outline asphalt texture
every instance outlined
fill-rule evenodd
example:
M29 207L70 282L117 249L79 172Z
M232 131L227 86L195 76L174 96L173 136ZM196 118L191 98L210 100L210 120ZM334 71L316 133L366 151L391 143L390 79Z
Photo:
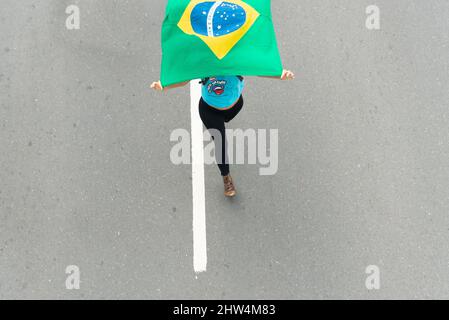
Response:
M271 8L284 67L295 72L296 80L287 82L253 77L246 78L245 104L240 114L228 124L229 128L279 129L278 169L276 175L260 176L258 165L244 164L230 166L239 195L232 200L224 198L222 180L215 165L205 165L208 264L206 273L194 274L192 259L192 166L171 164L170 158L170 133L179 127L190 131L190 99L189 86L162 93L149 90L150 82L158 80L161 56L160 31L166 1L120 0L1 0L0 13L0 299L416 299L449 298L449 32L449 1L376 0L380 13L380 30L368 30L365 25L367 1L275 0ZM71 3L80 7L81 29L66 30L66 9ZM81 279L80 290L66 290L67 265L79 266ZM380 269L380 289L368 290L365 284L369 264Z

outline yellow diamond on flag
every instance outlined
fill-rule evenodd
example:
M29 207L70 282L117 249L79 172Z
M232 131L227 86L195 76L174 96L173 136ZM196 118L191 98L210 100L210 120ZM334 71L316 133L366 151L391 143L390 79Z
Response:
M260 15L256 10L246 3L240 0L215 1L211 0L191 0L179 21L178 26L184 33L191 35L195 35L205 42L218 59L223 59L250 29Z

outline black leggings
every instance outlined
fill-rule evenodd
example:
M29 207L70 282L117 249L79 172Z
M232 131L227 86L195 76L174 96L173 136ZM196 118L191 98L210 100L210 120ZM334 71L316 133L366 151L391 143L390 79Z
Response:
M229 174L229 166L227 154L227 145L225 131L225 123L230 121L239 113L243 106L243 97L241 95L238 101L232 108L225 110L219 110L209 105L201 98L199 102L199 112L201 120L210 133L215 144L215 153L216 159L221 175L225 176ZM221 160L220 157L220 152L216 152L220 148L220 144L217 145L217 139L215 139L215 135L219 133L209 130L214 129L219 131L222 137L221 141Z

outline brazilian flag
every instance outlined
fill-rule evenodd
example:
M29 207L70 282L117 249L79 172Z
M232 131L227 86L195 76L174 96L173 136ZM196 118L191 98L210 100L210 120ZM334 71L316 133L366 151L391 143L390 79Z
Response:
M271 15L271 0L228 0L224 1L206 0L168 0L162 28L162 49L161 82L164 87L170 85L189 80L217 75L280 76L283 69L276 41Z

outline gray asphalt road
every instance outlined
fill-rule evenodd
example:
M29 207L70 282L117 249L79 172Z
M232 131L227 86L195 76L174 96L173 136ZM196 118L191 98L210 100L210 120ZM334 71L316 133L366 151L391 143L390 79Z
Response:
M382 29L373 31L365 27L367 1L279 0L273 1L273 17L284 65L296 72L297 78L291 82L247 77L244 108L229 128L279 129L279 171L273 176L260 176L256 165L235 165L230 168L240 195L231 202L222 196L222 182L215 165L205 167L208 256L208 271L195 277L192 262L192 206L191 165L174 166L170 161L170 133L177 128L190 129L190 100L188 87L161 94L148 90L150 82L158 79L161 53L159 35L166 1L2 0L0 10L0 298L199 299L331 299L449 298L449 144L449 71L448 1L378 0ZM81 30L67 30L65 8L74 3L81 9ZM66 290L67 265L77 265L82 273L80 290ZM368 290L365 285L367 265L376 265L380 271L380 290Z

